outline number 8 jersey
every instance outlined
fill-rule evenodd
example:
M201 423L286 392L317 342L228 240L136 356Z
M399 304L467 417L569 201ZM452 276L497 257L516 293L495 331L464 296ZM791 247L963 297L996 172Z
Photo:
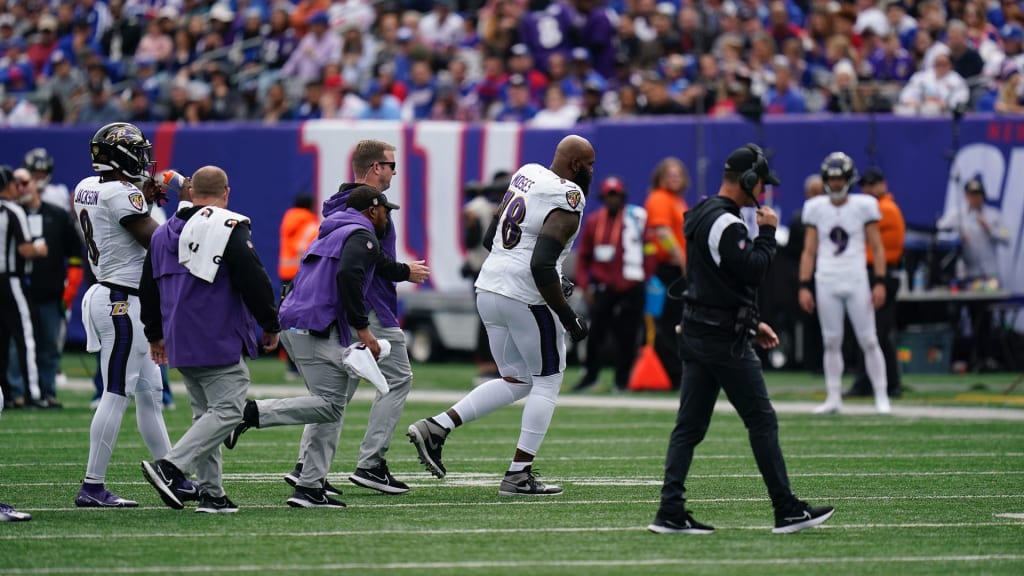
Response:
M74 209L83 233L88 259L98 282L106 282L129 288L138 288L147 249L138 242L124 224L134 218L148 216L149 210L141 190L129 182L117 181L100 182L99 176L82 179L76 188L73 198Z
M477 290L497 293L533 306L545 303L534 281L530 265L537 239L549 213L553 210L558 209L581 214L585 206L585 197L578 184L562 178L540 164L528 164L519 169L512 177L509 187L500 205L498 227L490 253L485 260L475 286ZM579 225L557 259L557 271L561 275L563 264L579 231Z

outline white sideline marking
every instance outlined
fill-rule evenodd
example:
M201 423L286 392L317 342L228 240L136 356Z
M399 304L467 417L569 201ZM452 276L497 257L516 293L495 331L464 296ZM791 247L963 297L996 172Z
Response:
M697 558L633 559L524 561L409 562L405 563L356 563L219 566L193 565L152 566L137 568L112 566L99 568L71 567L54 567L30 569L15 569L6 573L12 575L91 574L212 573L241 573L264 574L271 572L288 573L322 571L361 571L376 572L390 570L428 570L526 568L558 567L713 566L727 565L740 566L826 565L895 563L920 564L947 562L992 562L1022 560L1024 555L986 555L864 557L797 557L753 559ZM680 537L660 536L661 540L674 541Z
M483 528L411 530L407 529L359 530L346 530L303 532L285 531L233 532L227 535L222 531L208 532L134 533L117 535L117 539L210 539L262 537L275 537L296 539L350 536L385 536L390 535L432 537L441 535L513 534L536 533L563 533L628 532L646 531L646 526L632 526L515 528ZM816 528L834 530L854 530L936 528L1021 527L1019 522L980 522L970 523L952 522L948 523L904 523L882 524L875 523L855 524L826 524ZM49 540L64 539L85 540L110 539L110 534L13 534L0 536L0 540ZM770 531L771 525L715 526L719 530Z
M1015 519L1019 519L1024 520L1024 513L1002 513L994 515L997 517L1002 518Z

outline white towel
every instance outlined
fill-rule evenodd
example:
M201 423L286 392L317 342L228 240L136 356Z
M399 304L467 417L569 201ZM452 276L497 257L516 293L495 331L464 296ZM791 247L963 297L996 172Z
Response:
M212 206L206 206L195 213L186 223L179 239L179 263L188 268L191 274L209 283L213 282L227 243L235 224L250 221L247 217L229 210Z
M100 351L101 347L100 336L93 320L91 313L91 301L94 296L95 292L101 285L97 283L92 285L84 295L81 304L82 319L87 338L86 349L90 353Z
M353 374L371 382L381 394L386 394L391 390L379 368L378 363L389 356L391 349L391 343L386 340L378 340L380 351L379 358L375 361L371 352L362 342L355 342L348 347L343 362Z

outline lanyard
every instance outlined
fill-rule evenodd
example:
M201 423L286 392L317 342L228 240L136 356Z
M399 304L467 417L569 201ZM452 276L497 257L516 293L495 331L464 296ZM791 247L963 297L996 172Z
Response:
M613 226L610 240L608 244L618 247L620 234L622 229L622 218L625 207L622 207L618 212L612 225ZM608 219L608 210L606 208L599 213L596 228L596 232L595 236L597 240L596 244L601 244L604 237Z

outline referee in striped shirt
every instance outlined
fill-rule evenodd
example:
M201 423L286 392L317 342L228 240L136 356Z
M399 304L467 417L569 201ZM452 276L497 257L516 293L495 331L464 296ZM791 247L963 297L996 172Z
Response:
M26 260L45 257L48 253L45 241L40 239L33 242L24 210L15 202L20 194L21 185L15 178L10 166L0 164L0 366L4 367L0 372L0 389L3 393L7 407L24 406L25 398L17 399L12 397L6 374L10 338L14 339L24 382L28 383L28 388L33 402L41 401L35 355L35 343L30 305L25 282L28 275Z

